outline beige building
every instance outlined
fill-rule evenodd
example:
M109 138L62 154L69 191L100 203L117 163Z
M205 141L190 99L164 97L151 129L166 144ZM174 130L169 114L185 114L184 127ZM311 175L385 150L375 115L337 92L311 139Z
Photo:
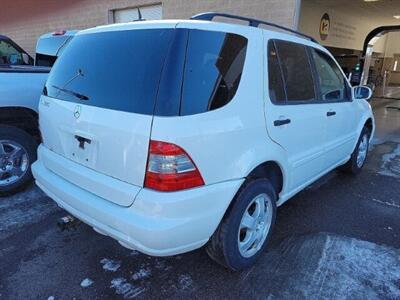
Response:
M143 18L148 19L155 19L188 18L197 13L209 11L220 11L238 14L263 19L293 28L297 27L299 15L300 0L163 0L159 1L149 0L1 0L0 21L0 34L9 36L29 53L34 54L35 45L38 37L44 33L66 29L81 29L118 22L125 22L137 19L137 8L140 8Z

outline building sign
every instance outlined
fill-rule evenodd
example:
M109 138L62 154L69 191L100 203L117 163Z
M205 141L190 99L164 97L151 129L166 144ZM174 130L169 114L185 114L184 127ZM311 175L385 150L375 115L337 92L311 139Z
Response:
M320 26L319 31L321 40L326 40L327 36L328 37L330 26L330 18L328 14L326 12L322 17L320 22Z

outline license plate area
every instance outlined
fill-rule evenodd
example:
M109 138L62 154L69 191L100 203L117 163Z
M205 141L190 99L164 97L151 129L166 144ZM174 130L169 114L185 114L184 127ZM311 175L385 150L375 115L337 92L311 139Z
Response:
M90 138L80 135L74 135L72 141L72 146L70 149L72 150L70 154L72 160L86 166L91 167L95 166L95 159L97 156L97 145L96 141Z

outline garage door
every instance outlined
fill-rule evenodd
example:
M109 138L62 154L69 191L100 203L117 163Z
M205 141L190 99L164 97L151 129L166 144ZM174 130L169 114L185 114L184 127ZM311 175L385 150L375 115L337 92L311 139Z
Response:
M157 20L162 19L162 5L160 4L158 5L145 6L137 8L132 8L117 10L114 11L114 23L121 23L134 21L139 19L139 8L142 15L142 18L146 20Z

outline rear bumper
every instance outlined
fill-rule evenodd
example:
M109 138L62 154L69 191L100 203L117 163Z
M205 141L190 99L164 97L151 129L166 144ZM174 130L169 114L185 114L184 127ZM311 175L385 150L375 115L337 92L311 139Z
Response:
M133 204L129 207L123 207L91 193L64 179L47 168L40 159L32 165L32 171L38 186L60 206L76 217L91 226L97 231L118 240L124 246L154 256L168 256L190 251L203 246L214 232L222 218L230 202L244 180L230 181L179 192L164 193L143 189L138 193Z

